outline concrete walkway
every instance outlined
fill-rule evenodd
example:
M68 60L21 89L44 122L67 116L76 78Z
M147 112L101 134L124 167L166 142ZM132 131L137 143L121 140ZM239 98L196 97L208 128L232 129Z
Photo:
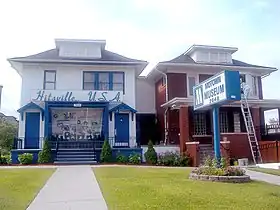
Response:
M252 180L261 181L276 185L280 185L280 176L273 175L259 172L253 171L246 169L246 174L249 175Z
M27 209L30 210L96 210L106 210L107 206L100 189L94 174L90 166L71 166L65 167L59 167L47 182L33 201Z

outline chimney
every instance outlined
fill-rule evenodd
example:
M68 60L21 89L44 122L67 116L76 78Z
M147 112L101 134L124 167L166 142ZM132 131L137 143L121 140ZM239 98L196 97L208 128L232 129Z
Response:
M1 108L1 103L2 91L3 86L1 84L0 87L0 110Z

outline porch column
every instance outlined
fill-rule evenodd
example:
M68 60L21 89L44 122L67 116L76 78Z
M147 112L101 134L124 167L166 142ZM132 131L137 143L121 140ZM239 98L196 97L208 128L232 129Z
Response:
M252 118L255 129L257 140L259 141L261 140L260 125L260 119L261 121L260 116L260 108L251 108Z
M189 142L189 128L188 111L188 106L181 106L179 112L179 119L180 137L180 152L182 153L186 151L186 142Z

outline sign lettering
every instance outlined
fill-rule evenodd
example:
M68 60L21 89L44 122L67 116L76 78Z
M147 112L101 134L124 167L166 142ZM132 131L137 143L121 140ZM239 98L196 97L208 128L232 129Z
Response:
M225 71L223 72L218 74L206 80L194 87L194 110L204 107L213 105L217 103L221 103L227 100L239 100L240 98L239 72L235 71ZM225 83L230 81L230 85ZM230 98L226 98L229 96L230 94Z
M31 94L31 100L38 101L43 101L74 102L82 101L99 102L122 102L123 98L123 94L122 91L91 91L93 90L85 91L73 91L53 90L33 90Z

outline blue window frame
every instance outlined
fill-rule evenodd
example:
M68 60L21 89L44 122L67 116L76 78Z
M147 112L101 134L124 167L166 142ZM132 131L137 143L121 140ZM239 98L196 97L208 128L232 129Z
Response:
M54 70L45 70L44 73L44 78L43 89L49 90L53 90L56 89L56 71Z
M112 90L121 91L125 92L124 83L124 72L95 72L91 71L91 72L87 71L83 72L83 89L86 90Z

